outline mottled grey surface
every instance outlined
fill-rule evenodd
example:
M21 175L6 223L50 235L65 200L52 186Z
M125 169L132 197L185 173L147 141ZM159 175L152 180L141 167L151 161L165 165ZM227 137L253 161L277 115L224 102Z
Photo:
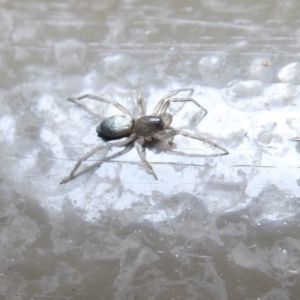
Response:
M0 300L80 299L149 300L237 300L244 299L277 300L300 299L300 231L299 226L300 144L289 140L300 135L300 68L299 53L300 41L299 0L255 1L222 0L154 1L141 0L71 1L66 2L1 0L0 17L0 155L1 159L0 180ZM58 184L71 170L77 160L101 141L94 130L100 121L65 99L70 96L92 93L117 100L137 115L135 88L141 86L149 112L163 95L176 88L195 87L194 99L208 110L208 115L199 123L200 112L191 104L174 107L174 126L206 137L229 150L230 155L222 157L190 158L163 154L161 145L150 145L145 151L158 176L157 182L145 169L134 150L115 162L105 163L98 169L87 172L63 186ZM187 151L214 151L199 143L178 139L178 147ZM88 107L104 118L116 112L113 108L88 100ZM91 164L105 154L103 152L91 158Z

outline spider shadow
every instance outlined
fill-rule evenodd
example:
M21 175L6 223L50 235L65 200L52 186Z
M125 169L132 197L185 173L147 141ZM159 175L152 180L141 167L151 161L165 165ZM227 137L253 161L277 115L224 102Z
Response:
M171 150L172 148L173 147L169 146L166 140L153 140L151 141L147 141L142 145L143 153L147 149L157 154L164 152L167 150ZM101 142L105 143L110 141L119 139L120 138L115 138L107 137L97 132L97 135Z

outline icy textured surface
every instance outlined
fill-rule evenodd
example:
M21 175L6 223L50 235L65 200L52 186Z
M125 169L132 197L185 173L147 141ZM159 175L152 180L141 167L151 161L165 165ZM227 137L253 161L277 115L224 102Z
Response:
M258 299L294 300L300 298L300 231L299 226L300 144L289 140L300 135L300 72L299 49L300 43L299 0L261 2L257 1L167 1L125 0L52 2L48 1L3 1L0 10L0 143L1 171L0 222L0 300L79 299L223 300ZM96 135L95 128L103 118L117 113L113 107L90 101L84 103L100 117L96 118L65 99L70 96L92 93L117 100L137 116L136 86L141 86L148 113L152 110L159 99L172 90L184 87L195 87L193 98L209 112L200 122L201 112L194 104L172 105L173 126L203 136L228 149L230 156L194 158L166 155L160 143L147 146L145 152L158 177L157 181L146 171L134 150L112 162L102 164L100 168L85 173L64 185L59 185L60 180L68 174L78 159L102 141ZM198 142L184 139L176 139L178 149L208 153L215 151ZM103 150L84 165L91 164L105 155Z

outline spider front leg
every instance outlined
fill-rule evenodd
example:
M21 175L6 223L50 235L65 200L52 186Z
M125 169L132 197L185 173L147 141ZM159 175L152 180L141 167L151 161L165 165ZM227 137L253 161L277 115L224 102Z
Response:
M204 113L201 117L201 118L198 122L198 123L206 116L207 112L207 110L195 100L191 98L169 98L171 99L167 99L161 108L161 110L159 112L160 116L161 115L165 114L170 105L171 102L193 102L193 103L204 111Z
M174 91L164 96L157 104L152 114L150 115L157 115L161 108L164 104L166 100L177 94L181 92L188 91L190 92L189 96L191 96L193 94L194 90L193 88L183 88Z
M102 102L103 103L110 104L114 106L122 112L123 114L128 115L132 117L132 114L122 105L116 101L109 99L90 94L86 94L78 97L69 97L68 100L76 104L92 115L98 118L99 118L99 115L96 114L87 107L87 106L80 102L80 100L85 99L90 99Z
M180 151L170 150L166 150L165 152L169 154L173 154L178 155L193 157L209 157L220 156L224 156L229 154L229 152L224 148L204 137L197 135L192 134L188 132L171 128L168 128L151 136L155 139L163 140L167 139L169 143L173 143L173 139L176 135L180 135L193 139L201 141L215 148L219 149L223 153L209 154L191 154Z
M79 159L70 173L70 174L61 181L60 184L63 184L77 176L75 174L78 169L82 163L98 151L105 148L110 148L114 146L123 146L128 144L134 140L135 138L136 140L136 136L137 135L133 134L131 136L117 140L111 141L108 142L98 146L93 149L83 156L83 157ZM113 156L114 157L110 157L110 159L115 157Z

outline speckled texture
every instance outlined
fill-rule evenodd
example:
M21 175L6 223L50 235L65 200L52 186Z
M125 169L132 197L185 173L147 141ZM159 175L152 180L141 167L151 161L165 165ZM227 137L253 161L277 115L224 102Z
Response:
M48 1L2 1L0 11L0 144L1 167L0 172L0 300L72 299L157 300L222 300L259 299L294 300L300 298L299 162L300 144L289 139L300 136L300 75L299 48L300 44L299 1L295 0L265 2L228 0L196 1L164 1L129 0L52 2ZM192 103L172 106L173 126L203 136L228 149L230 156L191 158L164 154L160 143L147 146L145 152L157 175L158 181L147 173L134 149L116 162L103 163L100 168L85 173L64 185L58 184L70 171L78 159L102 141L97 137L96 128L102 119L117 113L113 107L89 100L83 103L102 117L95 118L66 99L89 93L117 100L137 117L136 86L141 86L148 112L152 110L159 99L172 90L185 87L195 87L193 98L208 110L207 116L201 120L201 111ZM215 151L199 142L177 138L177 147L186 151L208 153ZM85 167L106 155L105 151L92 157Z

